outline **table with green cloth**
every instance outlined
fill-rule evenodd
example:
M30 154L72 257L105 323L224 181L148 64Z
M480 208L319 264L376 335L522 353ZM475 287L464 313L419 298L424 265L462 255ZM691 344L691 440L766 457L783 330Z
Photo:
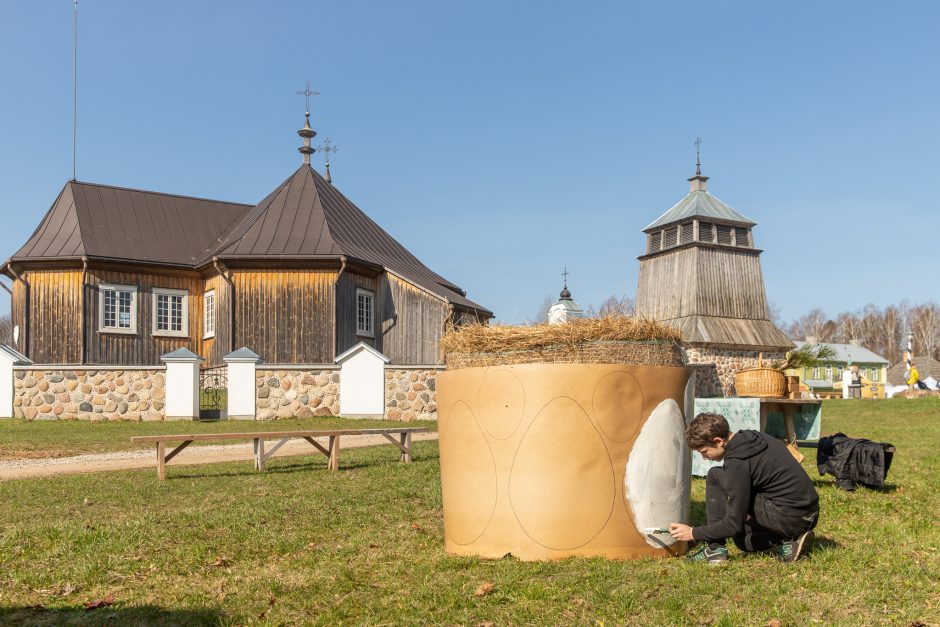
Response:
M727 419L732 432L744 429L759 430L788 441L801 440L819 440L821 424L821 402L817 400L778 399L774 398L695 398L693 416L703 413L719 413ZM704 460L697 451L692 451L692 475L697 476L705 476L710 468L723 463Z

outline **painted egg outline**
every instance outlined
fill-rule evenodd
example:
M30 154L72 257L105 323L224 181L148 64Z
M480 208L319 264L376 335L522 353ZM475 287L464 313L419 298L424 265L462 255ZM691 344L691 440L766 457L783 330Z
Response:
M465 400L457 399L452 405L448 413L448 417L453 416L458 405L463 405L466 409L472 419L471 423L478 432L486 446L493 472L492 507L479 533L470 540L465 542L457 540L447 529L446 520L444 527L445 537L460 546L467 546L472 544L478 540L485 533L493 519L499 502L498 485L498 470L496 466L496 461L490 444L486 437L486 433L480 425L477 417ZM443 488L444 481L442 476L441 482L442 486L442 510L444 505Z
M592 409L593 415L602 434L613 442L622 444L629 442L637 436L643 423L643 412L646 405L646 401L645 394L642 387L637 379L632 373L621 370L605 374L597 383L592 393ZM639 410L637 417L636 424L628 436L622 439L618 439L609 434L604 427L604 421L597 407L597 397L599 389L604 382L611 377L624 375L632 379L640 395Z
M519 377L509 369L505 368L497 368L495 369L487 369L482 378L477 391L477 406L480 413L479 421L485 433L494 439L500 441L510 439L515 435L523 421L526 406L527 398L525 387ZM488 379L492 376L498 376L502 379L506 379L502 374L508 374L516 384L522 395L522 407L518 413L511 431L506 435L500 435L491 430L489 425L484 416L483 408L482 395Z
M578 549L587 545L597 537L608 525L613 515L616 504L618 487L616 473L610 458L610 452L602 434L594 424L590 415L578 401L568 396L563 395L552 398L541 407L522 435L519 444L514 453L507 485L507 493L512 514L524 535L540 546L550 550L559 551L569 551ZM539 418L549 406L560 400L568 400L582 412L586 424L590 426L606 456L608 470L610 474L610 505L603 521L589 537L579 544L571 546L551 546L540 541L528 531L519 516L516 504L513 499L513 478L522 445L535 425L539 423Z

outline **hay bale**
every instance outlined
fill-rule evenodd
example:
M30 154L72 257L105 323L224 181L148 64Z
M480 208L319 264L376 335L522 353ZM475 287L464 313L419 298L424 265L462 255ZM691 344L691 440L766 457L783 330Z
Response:
M681 333L677 330L652 320L614 315L600 318L576 319L560 325L541 324L529 326L487 325L475 324L458 327L447 332L441 339L442 360L451 369L527 363L588 363L627 364L662 366L683 366L686 362L680 345Z

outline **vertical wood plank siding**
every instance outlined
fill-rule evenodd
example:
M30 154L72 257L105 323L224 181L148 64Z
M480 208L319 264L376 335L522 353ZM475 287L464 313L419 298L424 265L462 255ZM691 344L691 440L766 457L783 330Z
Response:
M28 297L29 303L27 308L22 282L16 282L12 308L16 313L13 323L20 325L21 340L18 346L23 347L24 337L23 315L28 308L30 321L26 328L29 357L37 363L59 363L78 364L81 359L81 269L58 269L54 270L33 270L26 272L24 278L29 282Z
M203 279L197 276L176 276L105 270L88 268L85 290L86 306L84 314L86 342L86 361L91 364L136 365L161 365L159 356L180 348L186 348L198 354L201 349L198 339L202 336ZM137 332L133 335L98 332L99 299L98 286L102 284L117 284L137 287ZM188 291L188 324L189 336L181 338L154 336L152 332L153 322L153 291L154 287L184 290Z
M382 350L391 360L393 364L435 364L439 362L440 338L449 315L449 309L447 304L414 285L395 276L386 273L380 282L380 291L382 295L381 312Z
M27 354L26 342L25 312L26 297L27 287L19 280L12 281L11 312L11 323L14 328L18 326L20 330L18 340L14 345L15 349L24 354Z
M341 354L356 344L362 341L383 353L381 329L382 295L378 288L379 280L352 272L346 271L340 276L336 289L336 355ZM368 289L374 293L373 329L375 337L357 336L357 305L356 288Z
M231 346L231 290L229 284L220 275L216 274L204 280L204 292L198 297L202 300L200 307L202 312L199 322L199 334L193 337L199 338L200 350L196 353L206 359L206 366L223 365L222 357L237 348ZM211 290L215 291L216 312L215 319L215 336L210 338L204 338L205 331L204 310L204 295Z
M638 313L659 320L664 320L694 315L757 319L767 319L768 312L759 258L756 253L727 248L719 249L693 247L641 261L640 277L637 295Z
M245 346L258 354L268 363L331 363L333 359L333 318L335 309L334 288L337 271L287 270L236 270L231 271L235 287L235 305L236 311L235 348Z

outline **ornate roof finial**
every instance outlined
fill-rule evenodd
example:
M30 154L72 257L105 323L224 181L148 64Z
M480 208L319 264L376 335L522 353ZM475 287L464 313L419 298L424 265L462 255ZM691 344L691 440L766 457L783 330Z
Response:
M324 178L328 183L332 183L330 171L330 162L329 158L330 153L338 152L338 147L332 145L332 142L327 136L322 142L320 146L316 147L324 154L325 160L325 169Z
M564 281L564 285L563 289L560 294L560 300L571 300L571 294L567 287L567 276L568 274L566 266L562 274Z
M304 90L295 92L299 95L305 95L305 126L296 133L303 138L303 146L297 150L304 155L303 163L308 166L310 162L310 155L315 152L315 148L311 147L310 140L318 134L310 127L310 111L309 104L310 96L316 96L320 93L311 90L309 81L307 81Z
M694 176L688 179L691 185L691 192L702 191L707 191L707 182L709 177L702 175L701 171L700 154L700 148L702 141L700 137L697 137L694 143L696 147L696 172Z
M696 175L701 177L700 160L700 146L702 142L701 138L697 137L694 143L696 147Z

